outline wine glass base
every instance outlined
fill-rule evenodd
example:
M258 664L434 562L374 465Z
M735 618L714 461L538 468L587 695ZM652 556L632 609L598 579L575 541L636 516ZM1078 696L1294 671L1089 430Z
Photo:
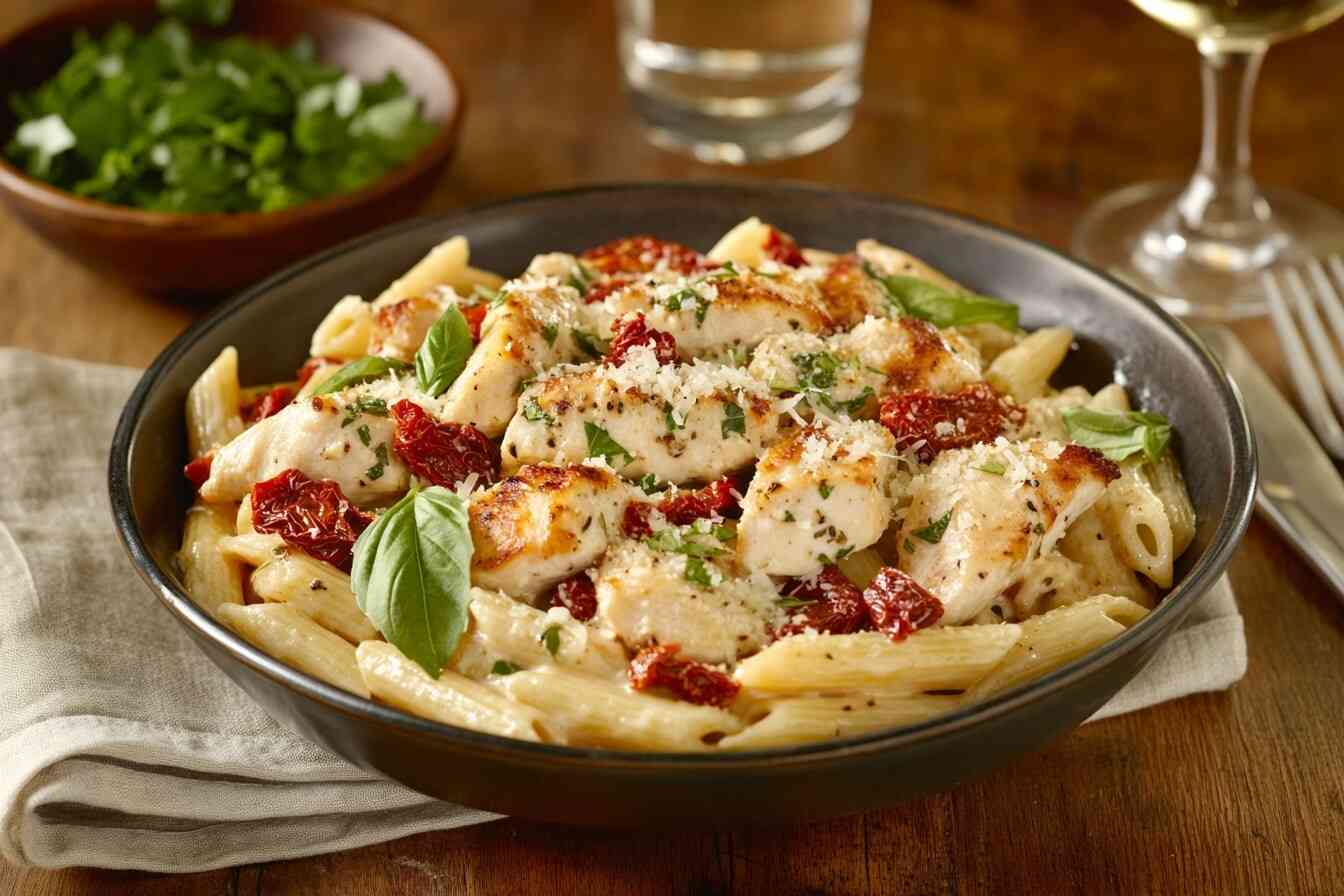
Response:
M1108 195L1086 212L1074 230L1072 250L1076 256L1157 300L1168 311L1181 316L1226 320L1258 316L1267 313L1261 277L1265 271L1301 263L1311 257L1344 252L1344 213L1302 194L1280 188L1263 191L1270 208L1272 229L1251 247L1231 243L1221 257L1205 244L1198 253L1187 251L1179 236L1163 235L1162 222L1187 185L1182 183L1161 182L1132 185Z

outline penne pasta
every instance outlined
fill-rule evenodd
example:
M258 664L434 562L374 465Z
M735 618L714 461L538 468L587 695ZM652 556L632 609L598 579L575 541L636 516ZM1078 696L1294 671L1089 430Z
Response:
M724 234L709 252L707 258L719 262L731 262L742 267L757 267L767 260L765 247L770 235L770 226L753 216L740 223Z
M724 736L742 730L743 722L726 710L632 692L623 685L585 675L556 666L548 666L499 677L495 685L515 700L539 710L543 717L542 728L552 737L573 745L658 751L705 751Z
M357 295L348 295L335 304L314 332L309 351L311 357L335 359L339 361L349 361L365 356L368 352L373 329L372 308ZM309 384L320 383L319 372L309 379Z
M359 672L370 694L377 701L421 717L482 732L531 741L539 741L540 713L502 695L488 686L445 669L436 680L393 646L385 642L368 641L359 645L355 652Z
M768 693L793 693L876 689L913 694L931 690L963 690L972 686L997 665L1021 634L1019 625L999 624L940 628L916 632L898 643L875 631L844 635L800 635L780 640L739 664L734 677L745 687Z
M718 745L723 750L762 749L789 745L804 741L815 741L853 736L916 723L950 712L962 704L960 696L918 694L914 695L858 691L843 695L789 697L773 700L765 704L766 715L736 734L725 737Z
M986 372L986 380L999 391L1022 403L1045 394L1051 377L1067 355L1073 340L1073 332L1067 328L1052 327L1038 330L1025 337L1021 342L1006 350L991 362Z
M288 550L258 566L251 576L252 591L267 602L282 603L301 613L328 630L354 644L378 638L378 631L359 608L352 590L349 576L332 566L296 550Z
M370 696L356 662L355 647L288 606L281 604L264 604L251 606L221 605L217 612L220 621L254 646L298 669L330 684L366 698Z
M231 346L224 349L194 383L188 392L185 410L189 456L193 458L200 457L227 443L241 433L244 427L239 408L241 399L238 375L238 355L236 349Z
M242 564L237 558L221 550L221 542L232 535L232 506L197 502L189 509L184 526L183 544L178 556L183 585L202 607L213 614L221 604L243 604Z
M1135 458L1121 465L1121 478L1110 484L1104 496L1097 504L1097 511L1103 523L1108 540L1121 561L1162 588L1171 587L1175 552L1172 531L1163 502L1154 492Z

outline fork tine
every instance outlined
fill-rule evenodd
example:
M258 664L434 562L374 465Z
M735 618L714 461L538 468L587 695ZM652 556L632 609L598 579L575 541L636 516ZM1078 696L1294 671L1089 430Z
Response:
M1319 374L1338 412L1344 417L1344 369L1341 369L1338 350L1332 344L1329 333L1316 310L1317 302L1327 308L1340 302L1319 263L1314 258L1308 265L1308 271L1317 289L1318 298L1314 299L1297 270L1289 269L1286 276L1309 344L1316 360Z
M1264 272L1263 282L1271 319L1283 347L1290 374L1296 387L1309 421L1327 451L1338 458L1344 459L1344 432L1335 418L1297 327L1286 303L1277 280L1271 272Z

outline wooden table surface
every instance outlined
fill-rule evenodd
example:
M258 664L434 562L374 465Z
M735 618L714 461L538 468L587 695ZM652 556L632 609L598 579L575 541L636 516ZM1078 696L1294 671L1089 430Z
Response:
M512 820L416 837L336 855L176 877L90 870L33 871L0 866L0 894L113 894L692 893L1342 893L1344 877L1344 610L1278 537L1256 520L1231 567L1249 640L1249 675L1229 692L1190 698L1086 727L982 780L888 810L811 825L668 834L579 831ZM971 213L1064 247L1078 212L1106 191L1143 178L1184 176L1198 151L1198 82L1193 47L1119 1L1014 0L878 2L873 19L862 104L849 137L812 157L739 171L712 168L654 149L644 141L619 92L610 4L512 1L450 4L441 0L384 0L368 3L431 30L458 50L471 101L459 158L428 204L432 211L576 183L655 178L791 178L912 198ZM86 359L144 365L199 311L122 289L58 255L6 216L0 225L0 342ZM1254 138L1262 181L1297 188L1344 207L1344 120L1338 115L1344 25L1271 52L1261 84ZM1239 327L1263 363L1281 377L1281 360L1265 323ZM43 0L0 3L0 29L8 29L48 6Z

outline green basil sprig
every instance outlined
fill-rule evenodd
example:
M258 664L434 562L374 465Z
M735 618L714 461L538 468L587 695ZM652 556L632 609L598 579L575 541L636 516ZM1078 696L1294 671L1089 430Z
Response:
M337 392L353 386L380 378L390 373L400 373L409 369L410 365L397 359L375 356L367 356L345 364L320 385L310 394L319 395Z
M473 342L466 319L457 306L450 306L430 329L415 356L415 368L420 389L432 397L438 397L449 388L462 372L473 349Z
M951 291L919 278L901 275L883 275L869 263L864 263L864 271L882 287L889 303L898 314L926 320L938 327L963 326L979 323L990 323L1012 331L1018 327L1018 307L1012 303L986 296Z
M1071 440L1083 446L1097 450L1110 460L1119 462L1141 451L1150 462L1158 460L1169 444L1173 429L1166 417L1157 413L1138 411L1099 411L1080 407L1063 410L1062 419Z
M361 609L389 642L436 679L450 660L467 625L470 596L470 566L473 550L465 502L454 493L438 486L411 490L363 532L355 544L351 583Z

